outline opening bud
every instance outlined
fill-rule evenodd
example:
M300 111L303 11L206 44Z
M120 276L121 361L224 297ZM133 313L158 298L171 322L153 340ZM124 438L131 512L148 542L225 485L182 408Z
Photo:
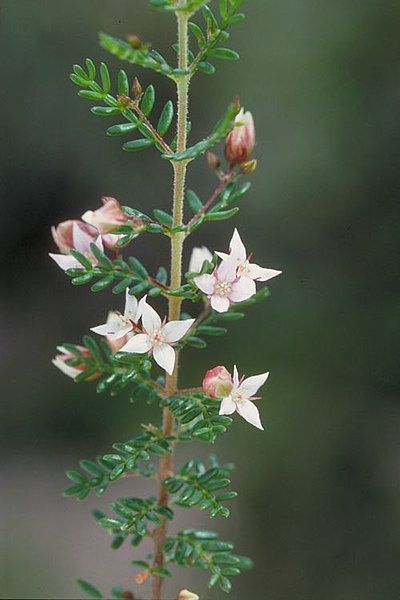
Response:
M255 145L255 129L252 115L249 111L245 112L242 108L235 119L235 127L228 135L225 142L224 154L228 163L232 166L248 162L250 158Z
M224 366L217 366L212 369L207 371L204 377L202 384L203 390L205 394L213 398L222 398L228 396L232 390L233 384L231 375Z

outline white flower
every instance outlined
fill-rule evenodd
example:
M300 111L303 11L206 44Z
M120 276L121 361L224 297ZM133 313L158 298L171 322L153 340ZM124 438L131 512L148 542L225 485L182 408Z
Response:
M139 303L136 297L129 294L129 290L127 288L126 293L124 313L123 315L116 311L110 312L106 323L92 328L90 330L100 335L108 336L113 340L117 340L123 337L130 332L134 330L134 327L138 322L142 314L142 307L146 300L146 297L142 298Z
M237 268L237 277L246 277L250 279L262 282L266 281L282 273L282 271L260 267L258 264L251 263L247 257L246 249L236 228L230 242L230 255L222 252L215 252L219 257L225 260L230 257L235 261Z
M103 252L103 243L100 235L95 239L92 235L83 229L78 222L73 222L72 231L72 248L89 258L92 264L96 265L97 261L92 252L90 246L93 242ZM59 267L65 271L71 268L83 268L80 262L70 254L59 254L49 253L49 256L56 262Z
M162 323L160 317L154 309L144 301L142 307L142 323L143 333L140 333L131 338L121 349L121 351L143 354L143 353L152 352L155 360L170 376L173 371L175 363L175 351L171 345L181 339L187 332L196 319L173 321Z
M256 291L256 287L254 281L247 277L237 277L237 267L236 263L229 255L228 258L222 261L212 274L205 274L197 276L193 280L197 287L208 296L213 309L218 312L226 312L232 302L241 302L251 297Z
M258 409L252 400L255 399L254 395L257 391L266 381L269 375L269 372L247 378L240 382L236 365L235 364L233 376L233 387L231 392L228 397L223 398L221 404L219 412L220 415L229 415L236 411L249 423L262 430L264 429L261 423Z
M205 246L199 247L194 247L192 251L189 263L189 272L200 272L202 268L204 261L212 261L213 256L210 250Z

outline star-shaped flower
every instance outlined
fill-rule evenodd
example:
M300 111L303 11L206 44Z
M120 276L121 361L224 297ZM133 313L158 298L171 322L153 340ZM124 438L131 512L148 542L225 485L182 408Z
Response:
M244 301L256 293L256 287L254 281L247 277L237 277L237 266L235 260L229 256L222 261L212 274L205 274L196 276L193 280L197 287L208 296L213 309L218 312L227 312L231 303Z
M261 267L255 263L251 263L247 255L245 247L240 237L238 230L235 229L230 242L230 253L228 254L221 252L215 252L219 257L225 260L229 257L235 261L237 268L237 273L238 277L246 277L256 281L264 282L282 273L282 271Z
M146 301L146 297L142 298L139 303L136 297L129 294L129 290L127 288L126 292L124 314L114 311L110 312L106 323L95 327L90 328L92 331L100 335L111 337L111 340L117 340L123 337L127 334L135 329L142 314L143 305Z
M219 415L229 415L236 412L252 425L262 430L264 429L261 423L258 409L252 400L258 399L253 396L266 381L269 375L269 372L247 378L243 380L239 381L238 371L235 364L233 376L233 387L229 395L222 399Z
M143 354L151 351L158 365L171 375L173 371L175 363L175 351L172 344L180 340L188 331L196 319L191 319L166 322L162 322L160 317L152 307L144 301L142 307L142 327L143 333L140 333L131 338L121 349L121 351Z

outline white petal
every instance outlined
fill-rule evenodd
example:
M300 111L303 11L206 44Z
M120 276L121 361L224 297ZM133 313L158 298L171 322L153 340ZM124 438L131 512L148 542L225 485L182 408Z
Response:
M173 348L168 344L164 343L158 345L154 347L153 354L154 358L158 365L166 371L171 376L174 368L175 360L175 352Z
M181 339L185 335L192 325L196 319L186 319L188 320L171 321L167 323L162 329L163 336L165 340L169 343L175 342Z
M145 331L151 334L156 331L158 331L161 327L161 320L157 312L146 302L144 302L142 308L142 321Z
M252 263L248 265L248 274L252 279L263 282L268 280L281 274L283 272L273 269L263 268L256 264Z
M236 282L232 284L232 288L229 294L229 299L233 302L240 302L245 300L253 296L256 292L256 286L253 280L248 277L243 276Z
M205 245L201 247L195 247L193 248L189 263L189 272L200 272L202 267L205 260L211 261L213 257L212 253L210 251Z
M239 385L239 377L237 367L238 366L234 365L233 379L234 389L237 389Z
M99 235L94 242L97 247L103 252L104 251L103 240L102 242L102 237ZM89 245L89 251L90 249L90 244ZM92 243L92 239L91 241L90 243Z
M57 358L56 358L52 360L53 365L55 366L62 372L69 377L73 379L81 372L79 370L71 366L66 364L64 361Z
M216 251L215 253L217 256L223 260L227 260L225 259L229 258L229 254L222 252Z
M218 267L216 272L216 276L219 281L232 282L236 279L236 273L237 265L235 260L230 256L228 258L222 261Z
M113 340L117 340L122 338L130 332L131 332L133 328L131 324L127 324L113 334L111 336Z
M204 274L194 278L193 280L196 286L203 292L208 295L212 294L214 290L216 282L216 278L210 274Z
M231 396L227 396L229 397L223 398L223 399L220 406L219 413L221 415L229 415L236 411L236 405L234 401L232 400Z
M125 352L129 352L141 354L148 352L152 346L149 336L146 334L137 334L130 339L119 351Z
M264 430L264 429L261 423L258 409L253 402L249 401L244 401L239 403L237 409L239 414L248 422L259 429Z
M85 271L80 263L71 255L49 253L49 255L57 264L61 269L65 271L71 268L82 268L82 275Z
M243 381L239 387L239 391L245 398L249 398L253 396L258 390L266 381L269 375L269 371L265 373L247 378Z
M125 301L124 316L131 319L136 323L138 319L137 317L138 309L138 302L137 298L129 293L129 289L127 287L125 297Z
M88 210L82 215L81 219L85 222L94 227L96 227L96 219L94 211L90 210Z
M220 313L228 311L230 304L229 299L226 297L222 296L212 295L210 300L211 304L212 307L215 311Z
M235 228L232 238L230 242L230 255L236 259L237 261L244 262L246 261L246 250L238 232L239 231Z
M90 251L90 245L94 240L92 236L79 227L78 223L74 222L73 225L72 234L73 246L79 253L85 254Z

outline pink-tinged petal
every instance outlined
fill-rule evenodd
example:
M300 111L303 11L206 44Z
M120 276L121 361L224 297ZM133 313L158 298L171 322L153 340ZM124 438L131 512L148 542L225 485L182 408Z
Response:
M153 351L153 355L155 360L159 366L165 370L169 375L172 375L175 363L175 351L169 344L163 343L154 347Z
M176 342L182 338L188 331L196 319L186 319L188 320L170 321L162 328L163 336L166 342L171 343Z
M52 360L53 365L57 367L60 371L69 377L73 379L81 372L80 370L71 366L66 364L64 361L57 358L56 358Z
M242 263L246 261L246 250L244 245L241 239L237 229L235 228L232 238L230 242L230 255L238 261Z
M261 423L258 409L253 402L246 400L239 403L237 409L238 413L248 422L259 429L264 430L264 429Z
M249 398L255 395L259 388L265 383L269 376L269 372L267 372L262 374L244 379L239 388L240 393L242 394L244 398Z
M235 412L236 408L236 404L235 403L230 396L228 396L222 400L219 411L220 416L221 415L229 415Z
M233 378L234 388L235 390L238 388L239 384L239 377L237 367L238 366L234 365Z
M225 260L229 258L229 254L222 252L216 251L215 254L220 258L223 260Z
M150 334L150 335L156 331L160 330L161 326L161 320L157 312L146 302L144 302L142 308L142 320L143 326L146 332Z
M266 281L281 274L282 271L260 267L259 265L253 263L248 265L248 275L251 279L256 280L262 282Z
M86 231L80 227L77 221L74 221L73 226L72 232L73 246L79 253L85 254L90 251L90 244L94 241L94 237Z
M204 293L208 295L211 295L215 289L216 279L213 275L209 274L204 274L194 278L193 280L196 286Z
M233 302L240 302L245 300L253 296L256 292L256 286L253 280L248 277L243 276L236 282L232 284L231 290L229 294L229 299Z
M103 253L104 249L102 238L101 236L98 236L96 240L94 242L97 247L98 247ZM90 244L89 246L89 251L90 249Z
M235 260L230 256L227 259L222 261L218 267L216 271L216 276L219 281L232 282L236 279L236 273L237 265Z
M142 354L148 352L152 347L152 345L149 336L146 334L137 334L132 337L121 349L120 351L124 352L128 352Z
M138 319L137 315L138 311L138 306L139 306L137 298L134 296L129 294L129 289L126 289L125 299L124 316L131 319L136 323Z
M80 263L71 255L57 254L49 253L49 255L57 264L61 269L65 271L71 268L82 268L82 275L85 271Z
M222 313L228 311L230 304L229 299L226 297L222 296L212 295L210 300L211 304L211 307L217 312Z

